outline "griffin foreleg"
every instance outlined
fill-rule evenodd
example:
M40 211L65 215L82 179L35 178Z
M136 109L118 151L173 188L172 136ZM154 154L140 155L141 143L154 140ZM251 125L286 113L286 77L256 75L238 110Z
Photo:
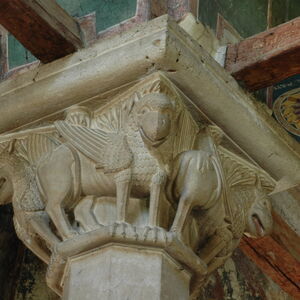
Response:
M166 176L165 172L161 171L160 171L154 175L152 179L150 191L150 197L149 218L149 226L154 227L160 226L159 225L159 220L161 191L166 181Z
M131 169L125 169L115 175L116 186L117 192L116 190L117 210L117 222L126 222L126 216L128 200L130 196L131 182Z

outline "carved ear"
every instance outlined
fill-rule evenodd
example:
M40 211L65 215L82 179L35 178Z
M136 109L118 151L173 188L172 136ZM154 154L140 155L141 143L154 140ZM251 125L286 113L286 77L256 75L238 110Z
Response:
M134 103L138 103L141 99L141 95L137 92L134 94L134 98L132 99L134 99Z

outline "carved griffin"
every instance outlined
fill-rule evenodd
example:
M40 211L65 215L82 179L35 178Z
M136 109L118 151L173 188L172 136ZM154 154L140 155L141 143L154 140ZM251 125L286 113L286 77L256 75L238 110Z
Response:
M175 161L173 171L168 184L168 197L178 204L175 217L170 230L186 243L190 245L208 265L208 275L222 265L238 245L244 233L256 238L271 234L273 224L270 200L260 181L264 181L265 187L272 189L269 182L265 180L265 176L252 165L220 146L217 147L208 128L208 151L196 150L186 151L178 155ZM190 239L193 226L197 230ZM194 224L191 220L190 216L194 218Z
M79 233L74 225L75 221L74 210L86 198L112 198L116 200L116 224L126 227L128 202L132 197L142 201L149 198L148 221L146 227L160 230L181 245L184 253L192 253L197 259L201 258L208 273L212 272L228 258L237 245L244 232L256 236L262 236L269 233L272 227L271 207L266 192L262 187L264 177L258 169L219 145L207 125L202 128L193 118L174 91L167 93L153 86L148 90L102 108L92 114L87 107L75 106L67 110L65 119L58 121L48 128L28 131L24 136L13 135L0 145L0 203L4 204L13 201L15 227L19 238L35 253L47 263L52 250L59 242L73 238ZM160 206L163 200L168 202L172 212L166 214L167 224L173 225L160 228ZM93 217L91 212L86 217ZM164 242L168 244L167 237Z
M70 238L78 233L71 224L72 212L79 200L84 196L93 195L98 197L105 196L115 196L117 205L117 222L126 222L126 209L129 196L143 198L150 196L149 226L158 226L158 213L159 199L170 168L168 164L172 158L169 154L162 155L158 147L167 141L174 132L176 117L176 109L175 104L167 95L160 93L149 93L142 96L136 94L134 98L126 101L120 106L114 107L107 112L96 117L92 121L88 110L81 108L73 109L68 112L65 121L58 121L54 123L56 134L31 134L25 138L2 144L1 162L2 202L6 201L7 196L3 197L10 181L14 188L14 194L13 203L15 208L16 224L23 241L25 235L20 233L28 226L28 220L22 222L16 219L24 219L21 212L37 212L39 221L31 215L29 222L40 235L51 245L58 241L54 234L49 230L49 217L54 224L59 236L63 239ZM24 194L26 190L28 197Z

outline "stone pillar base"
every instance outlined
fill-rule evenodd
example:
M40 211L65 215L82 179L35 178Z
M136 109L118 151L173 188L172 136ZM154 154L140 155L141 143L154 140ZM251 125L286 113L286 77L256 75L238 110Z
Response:
M68 259L63 279L64 284L63 295L63 300L101 300L122 300L126 299L131 300L160 300L165 299L180 300L189 299L189 290L191 274L173 259L163 250L140 247L109 244L104 247L91 251L85 254L72 257Z

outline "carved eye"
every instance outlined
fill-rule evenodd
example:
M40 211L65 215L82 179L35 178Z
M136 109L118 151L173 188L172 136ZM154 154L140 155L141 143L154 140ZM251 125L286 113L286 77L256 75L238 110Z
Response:
M143 107L140 112L140 114L144 114L149 112L150 111L148 107Z

